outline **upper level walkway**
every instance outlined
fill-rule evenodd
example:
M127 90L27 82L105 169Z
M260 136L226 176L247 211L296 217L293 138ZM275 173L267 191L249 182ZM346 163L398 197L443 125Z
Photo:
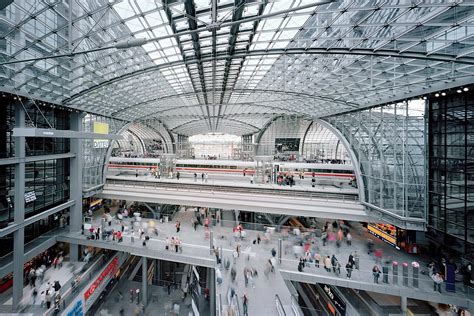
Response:
M289 291L284 283L284 279L311 283L316 282L398 296L460 306L473 310L473 302L470 298L473 293L471 288L467 289L468 293L458 291L461 283L456 284L458 292L454 293L445 291L444 286L441 294L433 291L433 282L427 274L420 274L417 278L413 277L412 262L419 261L421 269L426 269L426 262L420 262L421 258L395 249L363 231L358 235L359 228L351 229L353 237L352 245L343 244L338 248L334 241L323 246L320 238L312 237L310 248L312 253L319 252L322 257L335 255L342 266L340 275L325 270L322 264L317 268L313 263L302 272L297 271L299 254L303 251L299 245L304 234L296 235L281 233L268 234L266 239L263 232L246 230L247 236L242 240L236 240L232 231L235 222L221 222L212 228L214 238L212 243L221 249L224 259L232 260L232 253L237 243L241 245L242 253L235 263L237 270L237 283L229 281L230 273L222 272L224 281L218 290L222 297L226 297L228 288L233 287L240 296L246 290L255 305L250 304L250 314L266 312L260 308L274 308L275 295L277 293L287 307L290 303ZM191 226L192 211L178 212L174 220L181 220L181 231L177 234L174 222L162 223L152 220L142 220L146 225L158 227L159 235L150 235L151 239L144 247L137 235L132 243L130 231L126 229L123 242L87 240L86 236L79 233L70 233L58 237L59 241L68 242L128 252L141 256L204 266L214 268L216 264L215 256L210 251L210 242L204 229L200 227L195 231ZM368 254L366 244L368 238L373 239L376 248L382 250L384 261L397 261L400 266L398 280L394 282L392 269L389 265L389 283L383 283L381 275L379 285L373 282L372 268L376 262L372 254ZM272 248L278 249L278 239L282 239L281 263L277 267L277 272L266 277L264 273ZM347 279L344 268L350 253L357 251L359 258L359 270L354 270L351 279ZM251 287L245 289L243 273L244 267L255 267L260 275L255 281L255 290ZM179 237L182 242L183 253L165 250L165 239L173 236ZM404 262L408 263L408 284L402 281L402 266ZM264 238L260 244L252 244L258 233ZM110 229L120 229L119 223L114 222ZM100 225L100 218L95 218L95 225ZM130 227L130 220L126 219L125 224Z
M212 182L195 182L189 179L183 181L174 179L159 180L152 177L111 176L107 178L107 183L101 194L102 197L112 199L125 199L139 202L160 203L180 205L189 205L227 209L232 209L295 216L317 217L369 222L373 220L366 213L363 206L358 202L357 190L353 188L318 187L314 188L303 186L286 187L270 184L251 184L247 182L237 181L233 185L222 180Z

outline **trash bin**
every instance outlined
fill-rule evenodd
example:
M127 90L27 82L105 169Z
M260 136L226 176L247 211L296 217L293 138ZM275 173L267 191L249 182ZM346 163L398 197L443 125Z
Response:
M403 284L404 286L408 286L408 263L404 262L402 265Z
M388 283L388 275L389 267L385 265L382 267L383 279L383 283Z
M398 262L394 261L392 263L393 279L393 284L397 285L398 283Z
M413 272L413 287L418 288L419 286L419 263L415 262L412 262Z

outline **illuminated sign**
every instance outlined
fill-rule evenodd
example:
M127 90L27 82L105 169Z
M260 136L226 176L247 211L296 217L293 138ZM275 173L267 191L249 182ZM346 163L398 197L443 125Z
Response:
M81 301L77 301L73 308L70 312L67 313L67 316L83 316L83 312L82 301L80 300Z
M108 134L109 132L109 125L106 123L98 122L94 122L93 127L93 129L94 133L103 134ZM94 148L107 148L110 142L106 139L94 139Z
M379 229L371 224L369 224L368 227L368 232L375 236L389 244L396 247L397 242L395 237Z
M109 277L114 275L115 273L119 268L120 267L118 257L116 256L110 263L102 272L99 276L95 281L84 294L84 300L87 302L88 299L94 294L96 290L103 282L105 280Z
M25 193L25 202L28 203L35 201L37 198L35 192L36 191L32 191Z

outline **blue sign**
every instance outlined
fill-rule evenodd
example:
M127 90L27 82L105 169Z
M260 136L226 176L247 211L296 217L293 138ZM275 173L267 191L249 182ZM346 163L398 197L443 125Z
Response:
M75 305L71 311L66 315L68 316L81 316L85 315L83 313L82 300L78 300Z

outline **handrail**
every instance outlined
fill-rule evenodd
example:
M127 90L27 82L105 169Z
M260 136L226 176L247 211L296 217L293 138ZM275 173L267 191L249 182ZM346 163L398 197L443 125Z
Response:
M294 316L302 316L304 315L299 304L294 295L291 295L291 308L293 312Z
M285 311L282 303L280 298L278 294L275 294L275 299L276 309L278 313L279 316L286 316L286 312Z
M222 298L220 292L218 296L217 312L217 316L221 316L222 314Z
M80 292L88 283L87 280L90 280L93 274L100 270L103 266L103 260L106 256L102 253L97 259L92 262L89 268L80 275L80 279L81 281L79 287L73 288L70 283L65 283L61 289L64 291L61 295L61 310L63 311L65 307L69 306L70 303L76 298L75 294ZM54 314L54 304L51 304L51 308L44 313L43 316L48 316ZM73 275L74 279L77 275Z

